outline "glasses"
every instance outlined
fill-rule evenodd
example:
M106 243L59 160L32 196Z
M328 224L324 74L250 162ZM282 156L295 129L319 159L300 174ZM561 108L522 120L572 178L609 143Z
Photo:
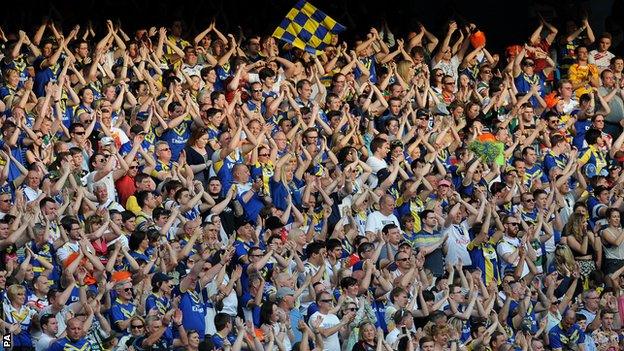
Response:
M262 90L252 90L253 93L258 93L262 92Z
M514 226L518 226L520 224L516 222L509 222L506 224Z
M454 82L446 82L442 83L445 85L454 85Z
M160 149L159 152L170 151L170 148L162 148L164 149Z
M259 156L262 156L267 157L270 155L267 153L262 153L264 154L259 154Z
M134 166L130 166L129 169L136 169L139 167L135 165Z
M524 200L526 202L534 202L535 201L534 198L529 198Z
M74 134L79 135L85 135L85 131L75 131Z
M332 303L334 301L331 299L321 299L320 302L328 303Z
M396 262L404 262L409 260L409 258L399 258L401 259L397 259Z
M528 62L524 64L526 65L524 66L529 67L533 67L535 64L532 62Z
M131 329L139 329L144 328L144 325L142 324L140 325L131 325Z
M123 291L126 292L132 292L133 290L133 288L129 287L128 288L124 288Z

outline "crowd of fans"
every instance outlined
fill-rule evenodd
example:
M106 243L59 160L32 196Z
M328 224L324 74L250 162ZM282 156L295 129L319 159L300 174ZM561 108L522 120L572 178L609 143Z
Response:
M486 50L485 34L474 25L450 21L438 38L422 26L400 39L385 25L350 43L337 37L316 57L267 36L240 37L220 32L214 22L195 36L184 36L181 21L168 28L147 28L128 33L108 20L103 33L78 25L65 34L50 20L31 30L0 34L4 46L0 92L0 292L3 306L0 327L13 350L310 350L535 351L550 350L613 351L623 347L624 232L620 211L624 209L623 58L610 52L611 34L594 34L587 19L558 29L543 19L526 43L511 44L503 54Z

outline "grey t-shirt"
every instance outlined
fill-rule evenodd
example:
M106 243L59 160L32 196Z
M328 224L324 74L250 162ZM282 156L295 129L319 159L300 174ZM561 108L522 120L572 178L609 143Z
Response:
M620 120L624 119L624 101L620 93L616 93L616 95L610 100L608 104L611 110L610 113L605 116L605 120L612 123L619 123ZM605 87L598 87L598 93L603 97L609 94L612 90Z

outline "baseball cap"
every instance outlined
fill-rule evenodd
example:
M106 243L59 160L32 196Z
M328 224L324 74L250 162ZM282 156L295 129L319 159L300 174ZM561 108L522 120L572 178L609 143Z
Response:
M105 146L112 145L114 141L113 138L106 136L101 139L102 146L103 145Z
M235 221L235 226L236 230L237 230L242 227L243 227L248 224L251 224L252 226L256 226L255 225L254 221L244 218L239 218L239 219Z
M279 218L275 216L270 216L265 222L265 228L269 230L279 229L280 228L284 227L284 225Z
M157 286L157 284L163 282L171 280L172 278L166 274L161 272L158 272L154 274L151 281L153 287Z
M443 179L438 182L438 186L446 186L451 187L451 182L445 179Z
M276 297L278 299L282 299L287 296L293 296L295 295L295 291L291 288L287 287L281 287L277 290Z

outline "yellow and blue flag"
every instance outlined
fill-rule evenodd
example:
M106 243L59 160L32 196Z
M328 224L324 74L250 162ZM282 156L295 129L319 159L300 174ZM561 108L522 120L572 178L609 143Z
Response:
M337 34L345 30L346 28L305 0L300 0L288 13L284 19L273 33L273 37L286 41L296 47L315 55L319 55L326 45L330 44L332 35Z

